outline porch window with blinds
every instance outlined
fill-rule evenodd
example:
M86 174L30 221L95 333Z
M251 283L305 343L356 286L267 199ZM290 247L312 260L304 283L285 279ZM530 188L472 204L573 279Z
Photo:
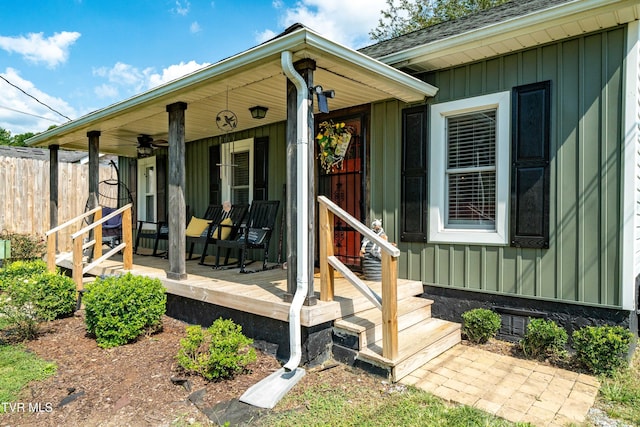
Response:
M231 186L232 200L234 204L240 204L247 205L250 201L249 195L250 189L249 152L247 151L238 153L238 152L232 154L233 168L233 177Z
M445 243L491 245L508 245L510 153L510 91L496 93L435 104L430 107L430 145L431 155L429 159L429 227L428 242Z
M447 118L447 161L446 176L447 206L446 215L448 227L459 228L495 229L496 209L496 108Z

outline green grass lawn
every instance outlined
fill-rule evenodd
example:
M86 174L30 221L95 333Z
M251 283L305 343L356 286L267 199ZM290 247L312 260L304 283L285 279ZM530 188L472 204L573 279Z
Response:
M54 374L56 370L56 364L44 361L28 351L21 345L14 345L0 344L0 402L17 402L21 391L29 382L46 378ZM0 413L4 412L2 406L0 406Z
M276 411L257 421L256 425L265 426L419 426L494 426L498 427L517 426L529 426L529 423L513 423L467 406L448 405L442 400L427 392L408 386L404 391L381 395L380 391L370 387L365 388L355 382L338 388L326 384L322 384L306 389L300 394L295 393L285 396L282 402L286 410Z
M629 368L623 369L617 372L610 378L601 378L601 387L596 407L605 411L609 416L623 421L628 424L635 425L640 425L640 356L637 351Z

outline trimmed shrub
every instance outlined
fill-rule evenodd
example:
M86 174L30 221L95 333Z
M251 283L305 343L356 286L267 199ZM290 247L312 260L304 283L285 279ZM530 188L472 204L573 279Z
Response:
M463 313L462 316L463 319L462 332L468 339L470 341L474 343L484 343L495 336L501 325L501 319L500 315L490 310L481 308L476 308Z
M218 318L209 328L205 329L197 325L186 327L186 337L180 340L181 346L177 356L178 363L186 372L198 374L208 380L217 380L231 378L236 374L245 370L247 365L255 361L257 357L255 350L250 346L253 341L242 334L242 328L231 320Z
M11 284L17 281L21 281L37 274L45 273L47 270L47 266L45 262L41 260L35 260L31 261L15 261L7 264L2 268L0 270L0 291L6 289Z
M525 355L532 358L546 357L557 358L565 357L566 353L565 347L568 339L567 332L552 320L538 319L531 319L527 327L523 340L520 341L521 348Z
M159 279L137 276L128 273L122 276L112 276L97 279L94 283L87 285L83 298L85 308L85 321L88 332L94 335L99 346L103 348L114 347L125 344L135 339L144 333L158 330L161 326L162 317L166 309L166 292Z
M626 364L626 358L634 335L628 330L620 326L606 326L590 326L584 327L576 331L572 334L573 342L573 347L576 352L576 359L589 370L596 374L601 374L610 375L618 369Z
M28 234L12 233L8 233L7 237L8 237L11 243L11 261L22 260L33 260L40 259L46 254L46 241L40 236L33 236Z
M76 302L76 287L74 282L71 278L55 273L44 272L31 275L17 275L14 279L5 281L7 284L1 299L0 312L5 318L6 332L15 339L21 340L34 338L38 331L38 322L49 321L71 314L75 310ZM22 269L16 268L16 271L25 272L29 267ZM38 266L32 266L36 272Z

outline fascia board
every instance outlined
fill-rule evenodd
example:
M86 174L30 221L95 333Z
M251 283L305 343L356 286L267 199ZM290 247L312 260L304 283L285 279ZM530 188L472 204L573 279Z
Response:
M421 62L431 59L436 59L444 55L471 48L475 46L485 46L494 40L498 41L512 38L529 33L536 29L548 28L551 23L555 26L570 22L575 22L580 14L586 15L596 8L602 11L615 10L626 6L635 4L634 0L613 1L609 0L574 0L574 1L501 22L426 44L407 49L383 56L377 59L386 64L393 65L399 64L406 66L416 62Z
M61 136L76 131L100 121L123 114L127 111L175 94L183 90L190 89L211 79L218 78L261 63L272 60L279 60L281 51L291 51L295 53L310 47L337 57L342 61L347 61L357 66L371 71L405 88L425 96L434 96L437 92L437 88L419 80L365 55L330 41L306 28L302 28L291 33L275 39L223 60L171 82L107 107L91 113L55 128L36 135L26 141L27 145L37 145L57 136Z

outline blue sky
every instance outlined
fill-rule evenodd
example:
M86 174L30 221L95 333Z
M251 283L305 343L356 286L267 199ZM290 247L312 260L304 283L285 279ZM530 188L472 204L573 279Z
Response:
M14 134L45 131L51 124L61 124L68 121L13 86L9 82L71 119L77 118L252 47L276 35L293 23L300 22L331 39L353 48L372 44L367 33L375 27L386 4L384 0L74 0L0 0L0 126Z

